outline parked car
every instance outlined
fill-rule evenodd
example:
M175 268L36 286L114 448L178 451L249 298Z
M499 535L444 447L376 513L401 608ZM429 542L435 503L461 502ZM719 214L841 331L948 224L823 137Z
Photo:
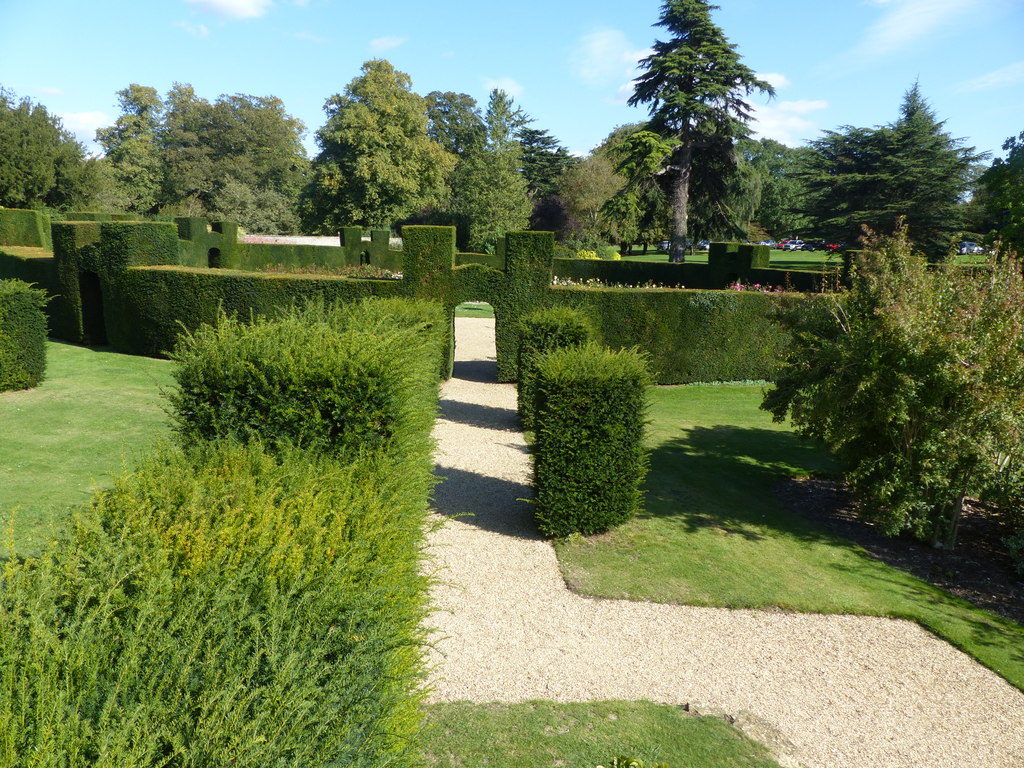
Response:
M825 250L826 248L826 242L823 240L813 240L809 241L805 241L800 250L810 251Z
M710 241L706 240L700 240L696 245L697 250L705 251L709 250L710 245Z
M801 250L805 244L803 240L796 239L792 240L787 240L782 250L791 251Z
M776 247L776 241L772 239L766 239L758 242L758 245L772 247Z
M846 244L843 242L827 242L824 247L827 251L834 253L839 251L845 248Z
M962 241L959 245L958 253L962 255L975 254L980 254L985 252L984 248L973 241Z
M659 250L667 252L670 246L670 241L666 240L662 240L664 241L659 242L658 247Z

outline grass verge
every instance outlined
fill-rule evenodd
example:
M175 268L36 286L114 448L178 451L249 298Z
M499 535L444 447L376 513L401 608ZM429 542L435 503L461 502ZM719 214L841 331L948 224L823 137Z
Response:
M576 704L534 701L518 704L473 704L464 702L432 705L427 710L428 733L426 766L432 768L535 768L539 766L559 766L563 768L593 768L599 765L609 766L612 756L631 757L648 765L662 761L672 768L778 768L766 749L750 740L722 719L690 716L678 707L650 703L613 701Z
M89 501L93 488L105 486L111 477L168 431L161 388L172 383L170 362L47 341L47 368L45 381L35 389L0 394L0 504L0 522L6 532L13 523L13 551L21 556L35 555L63 524L70 506Z
M835 470L825 452L799 439L784 425L773 424L768 414L759 410L760 385L653 387L648 438L652 448L646 507L639 517L604 535L555 543L564 577L574 591L595 596L730 607L774 607L803 612L866 614L912 619L972 656L1024 690L1024 626L978 608L908 574L873 559L853 543L826 533L789 513L774 496L775 485L786 476L799 476Z

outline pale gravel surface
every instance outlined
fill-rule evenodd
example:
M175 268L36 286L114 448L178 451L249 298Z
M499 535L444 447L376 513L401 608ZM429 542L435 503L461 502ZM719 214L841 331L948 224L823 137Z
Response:
M845 768L1022 768L1024 764L1024 696L992 672L911 622L879 618L722 609L587 598L572 594L564 585L552 547L538 536L523 498L529 496L530 462L515 413L515 386L494 384L493 319L458 318L456 376L443 386L442 413L436 428L438 474L447 479L437 488L436 507L448 520L429 536L430 565L439 579L432 596L435 603L432 696L434 701L516 702L534 699L569 701L644 699L733 715L749 734L772 745L784 765Z

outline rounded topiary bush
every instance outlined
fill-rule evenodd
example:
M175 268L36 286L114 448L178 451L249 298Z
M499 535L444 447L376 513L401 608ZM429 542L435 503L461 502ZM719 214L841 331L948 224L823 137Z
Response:
M644 443L646 388L651 379L645 357L634 350L611 351L593 344L551 351L537 359L536 370L534 470L535 518L542 534L559 538L574 533L593 534L603 532L635 515L642 505L642 485L649 461Z
M391 318L368 303L365 309L318 305L286 311L274 319L256 318L250 323L223 316L216 327L204 326L180 339L173 356L179 365L175 375L179 387L169 395L177 430L185 444L226 437L245 442L256 439L273 446L288 445L349 456L392 446L428 433L436 410L441 351L448 329L442 313L432 323L420 322L420 314L407 306L405 314Z
M24 389L37 386L44 377L46 360L45 345L47 334L47 321L43 309L48 299L46 293L20 280L0 280L0 391Z
M554 307L535 311L525 316L520 323L517 391L518 395L518 409L523 429L533 429L534 386L536 361L542 354L557 349L582 345L593 339L593 331L586 315L579 311L568 307Z

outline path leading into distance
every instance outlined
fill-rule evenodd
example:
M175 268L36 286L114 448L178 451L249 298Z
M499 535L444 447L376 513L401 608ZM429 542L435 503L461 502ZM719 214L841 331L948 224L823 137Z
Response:
M435 428L437 473L446 479L436 489L436 513L449 519L429 537L429 567L439 580L433 590L435 639L431 698L435 701L516 702L537 699L564 701L639 699L690 706L692 711L730 714L747 733L771 746L783 765L816 768L1021 768L1024 764L1024 695L992 672L911 622L881 618L725 609L585 598L566 589L551 545L539 537L524 499L530 495L530 462L516 414L514 385L497 384L492 319L458 318L456 375L442 387L441 415Z

